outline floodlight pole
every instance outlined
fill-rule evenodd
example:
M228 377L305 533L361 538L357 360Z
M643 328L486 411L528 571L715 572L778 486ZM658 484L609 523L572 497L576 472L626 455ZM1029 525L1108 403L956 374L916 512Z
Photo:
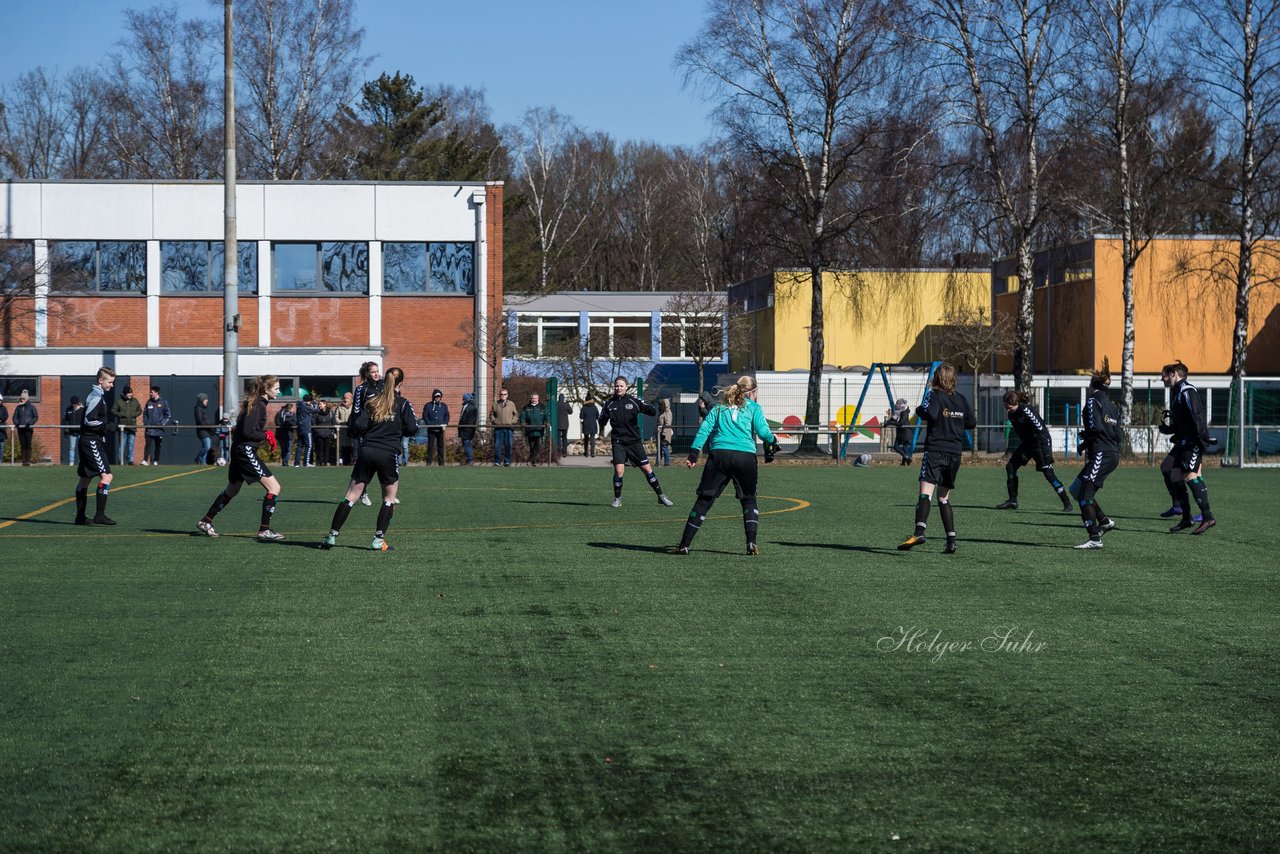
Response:
M237 410L239 397L238 334L240 319L238 312L238 252L236 206L236 161L233 32L233 0L224 0L224 131L225 153L224 192L224 259L223 414L230 416Z

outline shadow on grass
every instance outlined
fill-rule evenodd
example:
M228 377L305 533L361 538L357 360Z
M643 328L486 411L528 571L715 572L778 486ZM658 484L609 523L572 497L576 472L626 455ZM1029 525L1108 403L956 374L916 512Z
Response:
M601 502L562 501L524 500L516 500L510 503L532 504L539 505L552 505L582 507L602 507L609 506Z
M613 542L597 542L588 542L586 545L593 548L612 550L619 550L643 552L657 554L664 554L669 552L671 546L660 546L633 544Z
M897 554L896 548L885 548L844 544L822 543L813 542L807 543L779 541L771 544L778 546L796 548L804 548L859 552L875 554Z
M74 526L73 518L62 519L58 518L42 518L34 517L22 519L24 518L8 516L0 516L0 521L8 521L24 525L29 524L58 525Z

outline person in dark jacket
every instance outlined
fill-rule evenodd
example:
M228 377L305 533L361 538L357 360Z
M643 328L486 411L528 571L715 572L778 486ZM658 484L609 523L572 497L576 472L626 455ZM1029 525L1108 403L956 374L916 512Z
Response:
M1161 376L1165 387L1171 389L1167 423L1163 421L1159 427L1161 433L1169 436L1174 444L1160 467L1174 505L1161 516L1180 514L1181 518L1170 530L1173 534L1193 526L1188 491L1193 495L1201 513L1193 534L1200 535L1216 525L1216 520L1210 509L1207 489L1201 473L1203 460L1207 447L1217 442L1209 433L1199 390L1188 381L1188 367L1179 361L1163 366Z
M478 419L478 408L474 401L474 395L470 393L464 393L462 400L462 406L458 419L458 436L461 443L465 459L463 465L472 465L474 461L474 441Z
M29 393L27 389L22 389L19 396L19 401L13 412L12 420L18 436L22 458L22 466L31 466L32 444L35 424L39 421L38 409L29 401Z
M232 448L227 467L229 484L218 496L197 525L198 530L210 537L220 536L213 526L213 520L240 491L244 483L260 483L266 491L263 501L257 538L260 542L273 542L286 539L283 535L276 532L271 528L280 490L280 483L269 468L258 456L258 449L265 439L268 428L267 405L278 396L280 389L278 377L271 375L264 375L256 378L251 392L242 401L232 434Z
M398 481L398 456L403 437L415 435L419 428L412 404L398 393L405 376L399 367L387 369L381 390L362 401L362 407L353 424L353 429L359 438L358 455L346 495L335 510L330 530L318 547L327 550L334 546L355 502L365 494L367 486L376 474L382 490L382 502L378 515L371 550L387 552L391 548L385 538L394 513Z
M77 461L77 449L80 433L80 425L84 417L84 407L78 396L72 395L63 416L63 434L68 440L68 465L76 466Z
M910 426L910 407L905 399L899 398L895 403L893 412L885 424L894 428L894 441L891 449L900 455L900 466L906 466L910 464L913 453L913 444L914 436Z
M976 421L968 399L956 391L956 368L945 361L935 371L930 389L923 402L916 410L917 417L928 426L920 473L919 497L916 508L914 533L898 546L898 550L908 550L926 541L925 533L932 499L936 493L946 536L944 554L954 554L957 550L953 511L950 502L950 495L955 486L964 447L965 431L975 429Z
M1078 500L1081 516L1089 538L1074 548L1081 549L1103 549L1102 534L1114 528L1115 524L1105 513L1097 501L1097 493L1103 486L1106 478L1118 465L1121 434L1119 413L1108 394L1111 377L1108 358L1104 357L1102 367L1091 375L1088 398L1081 414L1082 429L1078 450L1082 451L1085 459L1084 466L1071 487L1071 492Z
M524 426L525 434L529 449L530 465L536 466L541 452L542 440L549 421L549 416L545 407L540 402L540 396L534 392L520 414L520 423Z
M196 427L196 436L201 442L200 448L194 460L195 464L204 465L209 464L209 459L216 433L216 411L210 407L208 394L200 393L196 395L196 401L193 412L193 423Z
M557 419L558 451L560 456L566 456L568 452L568 435L572 410L572 406L567 400L565 395L559 394L557 402Z
M144 447L144 456L143 465L160 465L159 459L164 437L164 426L171 422L172 416L170 408L166 400L162 398L159 386L152 386L148 401L143 405Z
M103 367L97 372L96 380L77 416L80 428L77 432L79 451L78 480L75 492L76 512L74 523L78 525L90 525L111 526L117 524L105 514L113 474L108 459L105 437L108 424L108 410L105 396L113 388L116 374L111 368ZM89 484L95 476L100 481L96 493L96 512L91 521L87 516L87 492ZM78 404L78 398L71 399Z
M1020 443L1006 465L1008 500L997 505L996 509L1018 509L1018 470L1029 461L1034 461L1036 470L1042 473L1061 501L1063 512L1071 512L1072 505L1065 488L1054 472L1051 439L1047 425L1031 405L1025 391L1009 390L1002 397L1011 426Z
M313 467L313 426L315 414L318 410L314 396L310 394L306 394L296 408L296 438L293 467Z
M640 468L662 506L672 506L673 502L663 492L657 477L648 458L641 435L638 418L642 414L654 416L658 413L655 406L628 394L628 384L625 377L617 376L614 382L614 394L604 403L598 422L601 432L609 424L614 475L613 481L614 491L613 508L622 507L621 498L625 468L628 462Z
M112 414L118 428L120 441L119 458L122 465L135 465L135 446L138 420L142 413L141 403L137 400L131 387L125 385L122 397L116 400L112 410Z
M4 457L5 443L8 437L8 432L10 428L8 423L9 419L9 412L3 401L3 396L0 396L0 463L4 463Z
M353 456L358 456L359 438L354 429L355 422L363 406L363 401L381 392L384 382L379 363L373 360L362 363L359 373L361 384L354 390L352 405L347 426L353 449ZM372 502L366 493L362 493L360 500L363 505L370 506Z
M323 466L333 465L334 444L336 436L336 415L333 405L321 399L318 404L316 413L313 420L313 436L315 455L315 464Z
M293 437L296 431L296 415L293 404L287 403L274 415L275 435L280 453L281 464L285 467L289 465L290 452L293 446Z
M427 443L426 465L431 465L434 457L439 465L444 466L444 448L445 426L449 423L450 417L449 408L443 400L443 392L439 389L434 389L431 396L431 401L424 405L421 422L426 427Z
M584 455L591 458L596 457L596 440L599 430L600 412L592 395L588 396L581 409L579 415L583 437Z

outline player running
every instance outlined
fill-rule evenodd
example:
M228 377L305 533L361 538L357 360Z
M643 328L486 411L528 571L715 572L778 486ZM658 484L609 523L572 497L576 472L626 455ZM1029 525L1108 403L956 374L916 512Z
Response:
M367 361L361 365L359 374L361 379L361 383L354 392L351 412L346 426L349 432L353 451L358 457L359 449L359 440L353 428L356 418L363 408L366 400L380 393L384 384L380 367L376 361ZM371 506L372 502L365 491L358 497L361 503L366 506Z
M1085 464L1072 486L1072 492L1077 498L1083 522L1089 536L1088 540L1073 547L1077 549L1103 549L1102 534L1113 529L1115 524L1097 502L1097 493L1103 486L1106 478L1118 465L1121 434L1119 414L1107 391L1111 380L1108 358L1104 357L1101 369L1092 373L1090 384L1090 395L1082 412L1082 433L1079 441L1084 453Z
M614 382L614 394L603 405L598 421L602 434L606 424L612 428L610 434L614 475L613 482L614 492L613 507L617 508L622 506L621 498L625 468L628 462L640 468L662 506L672 506L673 502L663 492L645 450L638 426L638 418L640 414L656 416L656 407L627 393L628 383L624 377L618 376Z
M949 501L961 463L965 431L976 428L976 421L968 399L956 391L956 368L945 361L934 372L930 389L921 405L917 407L916 414L928 427L920 471L919 497L916 508L914 533L897 546L903 552L926 542L925 535L932 497L936 494L946 535L944 554L955 554L957 549L953 510Z
M318 547L327 550L334 546L355 502L365 493L368 485L376 474L382 490L382 503L377 519L371 549L384 552L391 549L385 537L393 515L398 482L398 457L403 437L417 434L418 422L411 402L396 394L405 376L399 367L387 369L385 381L380 390L365 399L359 415L352 421L353 435L359 439L357 456L347 493L335 510L329 532Z
M757 556L759 552L757 541L759 518L756 493L757 477L756 438L765 443L765 460L770 463L778 449L775 436L770 430L761 408L756 402L757 385L753 377L743 376L722 392L722 402L714 407L703 421L694 439L686 463L689 468L696 466L701 449L707 445L708 455L697 491L697 499L688 517L680 543L672 552L687 556L692 543L713 503L730 482L734 483L736 496L742 505L747 555Z
M1199 392L1187 379L1188 367L1179 361L1163 367L1161 377L1165 386L1172 389L1168 424L1159 425L1160 432L1171 436L1173 446L1160 467L1174 503L1172 508L1180 511L1182 519L1169 530L1173 533L1193 527L1188 496L1188 486L1201 512L1201 518L1192 533L1199 536L1217 524L1209 506L1208 491L1201 474L1201 470L1206 447L1216 442L1209 434ZM1169 510L1164 515L1173 515Z
M232 444L227 467L228 485L217 497L196 528L212 538L220 536L213 526L213 520L240 491L244 483L260 483L266 491L263 501L257 539L262 542L284 541L285 536L272 530L271 524L280 492L280 484L269 468L257 457L257 450L265 439L268 426L267 403L279 396L280 386L277 376L264 375L256 378L252 391L242 400L232 434Z
M1056 477L1053 466L1052 445L1049 430L1039 414L1029 402L1025 391L1008 390L1002 397L1012 426L1021 443L1006 465L1008 500L996 506L996 509L1018 509L1018 470L1029 461L1034 461L1036 470L1042 473L1062 502L1062 511L1067 512L1072 511L1072 504L1064 486Z
M105 514L111 482L113 478L106 451L105 434L108 412L105 395L114 387L115 373L111 368L103 367L97 372L96 382L86 398L82 423L77 441L78 468L77 473L79 478L75 492L76 512L74 521L76 525L100 525L111 526L117 524ZM87 519L87 489L93 477L99 477L99 485L96 492L96 510L93 519Z

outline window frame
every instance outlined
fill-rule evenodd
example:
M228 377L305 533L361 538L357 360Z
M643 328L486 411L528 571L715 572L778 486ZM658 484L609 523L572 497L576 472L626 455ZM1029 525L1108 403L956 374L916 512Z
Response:
M147 249L147 241L83 240L67 239L50 239L48 243L49 289L51 294L62 296L100 296L145 297L147 293L148 270ZM104 289L102 285L102 253L104 245L118 246L122 247L131 245L141 247L141 257L142 261L140 287L124 289L114 288ZM92 287L74 288L60 287L59 280L62 276L59 267L58 251L64 244L93 244L93 260Z
M597 312L588 314L587 355L593 359L606 359L614 361L653 361L653 332L652 313L630 312ZM616 353L615 329L626 329L634 329L646 327L648 346L645 353L634 355ZM594 353L591 342L593 332L607 328L609 345L607 353ZM633 319L628 323L625 318Z
M545 329L550 328L572 328L580 350L582 342L580 314L560 312L516 312L516 342L515 355L516 359L531 360L553 358L545 352L546 348ZM535 327L536 352L528 354L520 344L520 330ZM552 319L559 319L558 322L547 322ZM528 323L527 318L533 321Z
M224 245L224 241L178 240L160 240L160 294L167 297L178 296L222 296L225 289L222 282L215 290L212 281L215 269L219 271L219 279L224 274L223 265L214 265L215 247L221 249ZM170 290L165 288L166 259L165 248L176 244L205 245L205 288L192 290ZM260 261L256 241L238 241L237 250L237 270L244 266L246 260L239 256L243 253L252 255L253 276L248 277L238 276L237 293L242 296L258 296L259 285Z
M706 364L727 359L727 354L724 347L725 325L724 313L718 312L703 312L681 313L672 312L659 314L659 362L695 362L694 357L688 355L685 329L690 325L689 320L700 318L715 319L720 332L720 347L715 356L707 359ZM678 323L680 344L680 354L668 356L665 350L665 333L669 326Z
M278 240L271 242L271 292L273 296L283 296L369 297L371 280L370 269L370 246L368 241L332 241ZM331 289L327 287L324 262L326 247L342 245L364 247L363 289ZM280 266L277 262L279 247L314 247L315 285L310 288L282 287L279 280Z

